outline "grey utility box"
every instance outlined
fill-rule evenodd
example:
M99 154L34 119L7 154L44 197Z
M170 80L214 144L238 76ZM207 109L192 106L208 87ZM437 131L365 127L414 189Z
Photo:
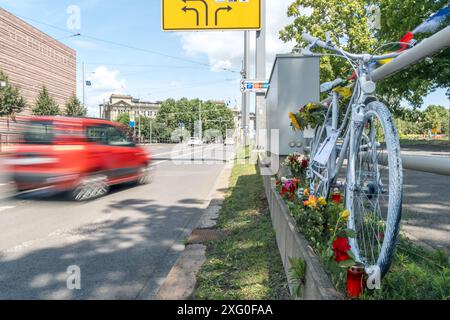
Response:
M320 102L320 62L318 57L307 57L291 54L276 55L276 57L270 78L270 85L266 95L268 142L268 151L277 155L277 148L273 144L276 137L272 130L279 130L279 155L284 156L294 152L303 152L303 148L305 144L302 132L294 132L291 126L291 122L289 116L290 112L298 112L301 107L311 102Z

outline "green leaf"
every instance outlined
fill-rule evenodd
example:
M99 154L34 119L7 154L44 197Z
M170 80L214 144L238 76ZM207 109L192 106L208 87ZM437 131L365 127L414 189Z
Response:
M345 261L343 261L338 264L340 268L344 268L347 269L355 265L355 261L353 259L349 259Z
M352 239L356 238L356 232L354 230L350 229L344 229L343 231L346 235L348 238L352 238Z

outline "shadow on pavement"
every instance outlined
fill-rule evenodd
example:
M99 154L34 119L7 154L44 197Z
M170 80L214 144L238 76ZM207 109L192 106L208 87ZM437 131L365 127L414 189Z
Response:
M107 209L120 214L120 210L133 210L134 214L128 217L117 218L87 225L77 230L71 230L57 236L64 239L63 244L55 245L56 239L49 238L36 249L28 253L25 246L16 251L0 253L0 299L123 299L152 298L156 293L161 281L167 274L184 248L183 241L200 217L202 210L183 206L173 206L169 207L152 204L152 200L129 199L112 203ZM81 268L81 290L68 290L66 284L67 278L66 269L73 264Z

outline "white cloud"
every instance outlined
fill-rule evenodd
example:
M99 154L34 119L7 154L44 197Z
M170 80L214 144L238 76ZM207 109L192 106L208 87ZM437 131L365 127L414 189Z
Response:
M99 106L104 100L108 100L111 94L116 93L123 93L123 90L126 89L126 82L124 79L120 79L119 76L120 72L116 70L111 70L104 66L98 66L95 70L91 75L86 77L87 82L91 80L92 86L86 88L86 101L89 108L89 115L98 115Z
M240 70L242 62L243 52L243 32L213 32L191 33L189 32L177 34L181 39L184 51L190 56L194 56L206 54L212 67L212 70L216 71L225 68L231 68ZM282 28L290 23L291 19L287 17L287 9L293 0L267 0L267 38L266 42L267 50L267 57L266 57L268 69L270 69L276 54L290 52L295 43L284 43L279 38L279 32ZM252 34L252 52L254 52L255 40L254 31Z

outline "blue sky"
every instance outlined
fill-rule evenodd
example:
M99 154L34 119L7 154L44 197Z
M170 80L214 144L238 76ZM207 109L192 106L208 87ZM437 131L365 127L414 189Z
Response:
M76 50L77 54L78 93L81 98L81 64L85 61L87 79L92 80L93 86L85 90L91 115L98 115L98 103L115 91L152 101L181 97L224 100L240 106L239 73L243 51L242 46L242 32L165 33L161 31L161 15L160 0L85 0L81 1L69 0L0 0L2 7ZM290 21L285 14L286 9L291 0L268 0L268 41L267 70L269 70L275 54L289 52L293 43L284 44L277 37L278 31ZM81 30L68 30L67 23L70 16L66 10L73 4L80 8ZM425 104L449 104L442 89L426 98ZM100 41L95 39L106 40L143 50L137 50ZM82 37L68 38L70 34L80 32ZM234 71L219 71L225 67Z

